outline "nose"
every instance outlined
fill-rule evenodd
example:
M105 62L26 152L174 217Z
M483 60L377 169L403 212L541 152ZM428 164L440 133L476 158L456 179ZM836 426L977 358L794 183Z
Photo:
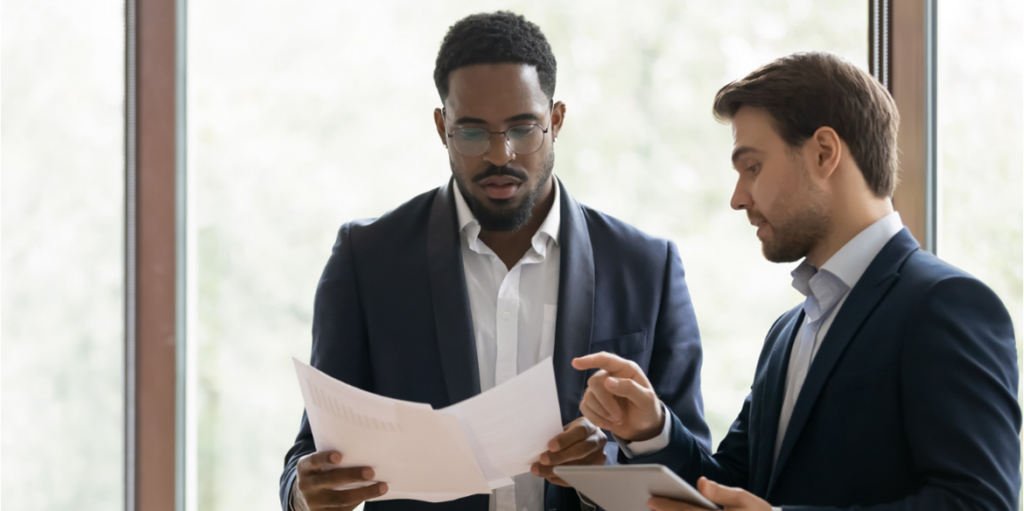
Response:
M511 148L503 133L496 133L492 135L491 142L484 156L484 160L495 166L499 167L504 165L510 161L514 161L516 153Z
M730 206L735 210L746 210L750 209L752 201L751 197L743 185L742 179L738 179L732 196L730 202Z

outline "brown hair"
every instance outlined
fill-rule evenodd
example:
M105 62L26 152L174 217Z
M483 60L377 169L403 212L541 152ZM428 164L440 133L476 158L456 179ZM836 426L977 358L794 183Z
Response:
M742 105L766 108L775 122L775 129L784 141L792 147L799 147L821 127L831 127L847 145L854 160L858 165L869 187L877 197L892 197L897 183L898 158L896 145L899 117L894 101L888 91L867 72L832 54L821 52L795 54L780 58L721 88L716 95L713 109L716 120L730 121Z

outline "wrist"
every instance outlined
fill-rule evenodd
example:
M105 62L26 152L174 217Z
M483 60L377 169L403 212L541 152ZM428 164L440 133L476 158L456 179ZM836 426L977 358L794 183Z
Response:
M665 427L665 423L667 419L667 415L660 401L656 409L657 419L651 427L639 432L628 439L632 442L640 442L652 439L660 435Z

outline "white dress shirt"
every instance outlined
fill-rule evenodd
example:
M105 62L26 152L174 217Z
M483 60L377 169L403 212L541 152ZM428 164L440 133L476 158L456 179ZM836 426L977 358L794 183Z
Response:
M454 190L464 272L472 316L481 391L486 391L512 378L553 354L560 271L560 251L558 239L560 224L560 201L559 188L556 182L553 187L554 198L552 208L532 239L532 246L510 271L496 254L479 238L481 227L459 191ZM544 479L526 473L512 478L515 484L494 490L490 497L489 511L544 511ZM308 511L304 501L298 498L297 478L292 493L292 508L297 511Z
M510 269L479 237L481 226L457 189L455 199L463 265L474 330L481 391L486 391L512 378L553 354L557 311L560 265L560 251L558 237L560 226L560 201L558 183L553 187L554 199L551 209L533 237L531 249ZM514 485L496 489L490 496L489 511L544 511L544 479L526 473L513 478Z
M795 337L787 371L785 395L780 415L773 460L773 468L776 461L796 403L812 362L835 318L848 296L870 264L884 247L903 227L899 212L894 212L879 220L861 232L846 244L818 269L805 260L791 273L793 287L806 297L804 304L804 321ZM773 507L772 511L781 511L781 507Z
M855 236L818 269L805 260L791 273L793 278L792 286L806 297L804 304L805 319L794 340L787 372L785 396L780 415L774 454L776 460L794 407L811 364L834 319L848 296L870 264L893 236L904 227L898 212L894 212L879 220Z

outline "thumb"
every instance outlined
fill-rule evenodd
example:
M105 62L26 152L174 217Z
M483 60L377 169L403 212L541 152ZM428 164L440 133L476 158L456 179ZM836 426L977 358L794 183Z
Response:
M698 482L698 489L702 494L714 503L729 507L738 506L742 505L745 501L746 493L744 490L721 485L702 476Z
M605 388L613 395L625 398L638 407L643 408L648 408L656 404L657 398L651 390L644 387L631 379L608 377L605 381Z

